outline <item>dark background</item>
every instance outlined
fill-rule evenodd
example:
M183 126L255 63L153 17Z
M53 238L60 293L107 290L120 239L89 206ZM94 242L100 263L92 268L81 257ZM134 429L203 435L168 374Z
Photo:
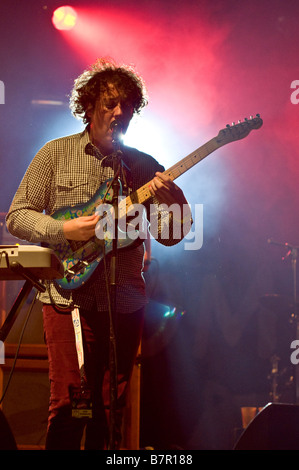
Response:
M36 152L47 140L78 131L82 126L70 114L67 97L76 77L99 56L111 56L120 61L134 64L145 79L149 90L149 105L138 123L130 129L130 143L152 154L167 168L213 137L227 124L260 113L264 123L261 129L252 131L246 139L224 146L177 180L195 211L195 204L203 204L203 245L201 249L187 249L187 241L169 249L152 244L153 263L147 275L150 299L143 348L141 427L141 446L152 445L158 448L178 446L188 449L214 449L231 448L241 422L241 406L263 406L272 400L270 375L273 355L279 355L279 401L293 402L291 387L286 386L291 373L290 342L296 336L289 320L292 312L293 280L291 256L284 260L286 248L268 244L267 239L299 246L298 136L299 106L291 102L292 82L299 79L298 57L299 43L299 4L296 0L207 1L143 0L137 1L70 2L78 11L78 25L73 31L61 32L53 27L51 20L54 9L64 3L56 1L11 0L0 4L0 80L5 84L5 103L0 105L0 212L7 212L11 200L28 165ZM265 307L262 301L266 293L289 297L289 301ZM176 309L170 317L163 316L169 307ZM41 104L41 100L51 101L48 105Z

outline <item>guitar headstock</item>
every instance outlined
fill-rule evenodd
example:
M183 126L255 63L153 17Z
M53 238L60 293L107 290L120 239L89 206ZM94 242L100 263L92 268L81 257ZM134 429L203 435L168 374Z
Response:
M250 119L245 118L243 122L239 121L238 120L238 124L232 123L232 125L227 125L226 128L221 130L216 138L218 144L222 145L233 141L240 140L244 138L254 129L258 129L262 126L263 122L259 114L257 114L256 117L250 116Z

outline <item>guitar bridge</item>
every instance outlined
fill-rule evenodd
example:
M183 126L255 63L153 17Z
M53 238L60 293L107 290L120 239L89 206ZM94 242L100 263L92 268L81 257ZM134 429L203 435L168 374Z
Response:
M84 274L85 270L89 265L87 261L83 260L84 261L80 261L73 265L71 269L67 269L65 273L65 277L69 283L72 279L72 278L78 274Z

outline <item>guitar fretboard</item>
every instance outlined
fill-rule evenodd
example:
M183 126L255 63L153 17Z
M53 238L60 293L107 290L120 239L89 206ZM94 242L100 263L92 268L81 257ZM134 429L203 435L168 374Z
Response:
M183 174L210 154L224 144L218 143L215 137L205 144L194 151L188 155L180 161L168 169L163 172L163 174L169 176L173 181ZM122 201L119 206L119 216L122 217L126 215L131 205L136 204L142 204L146 201L152 196L149 187L150 181L132 193Z
M164 172L164 174L170 176L171 179L174 180L180 176L202 160L207 156L220 147L220 145L216 141L215 137L208 142L194 151L190 154Z

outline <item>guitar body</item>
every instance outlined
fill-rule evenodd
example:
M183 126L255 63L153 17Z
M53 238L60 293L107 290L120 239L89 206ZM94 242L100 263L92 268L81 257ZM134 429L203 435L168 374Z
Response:
M114 224L110 222L112 218L113 208L110 204L111 217L105 217L98 223L96 232L98 236L93 237L86 242L71 241L54 245L48 244L46 246L52 249L62 262L65 273L65 277L61 279L56 279L55 282L62 288L66 290L72 290L80 287L88 281L103 258L105 254L109 254L112 250L114 230ZM76 205L69 207L62 208L53 213L52 217L57 220L68 220L83 216L88 216L93 215L102 204L105 198L105 208L107 213L109 205L107 201L112 203L113 192L112 189L107 190L112 180L108 180L100 186L100 187L93 197L86 203ZM118 228L118 249L129 247L134 243L137 237L138 233L128 235L128 233ZM98 238L100 231L103 235L102 239ZM120 196L122 190L120 187Z

